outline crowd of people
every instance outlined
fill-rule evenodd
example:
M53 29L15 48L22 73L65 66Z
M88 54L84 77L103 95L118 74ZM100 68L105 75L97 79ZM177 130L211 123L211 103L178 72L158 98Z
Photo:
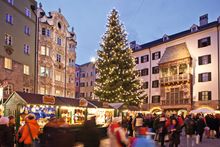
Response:
M144 115L139 113L135 116L120 117L114 117L109 125L107 129L107 135L110 141L110 147L154 147L159 145L163 147L169 143L169 147L178 147L181 141L180 137L186 135L186 146L190 147L196 144L202 143L204 136L210 139L219 138L220 136L220 115L216 115L208 114L204 116L203 114L191 114L186 116L182 115L176 115L174 114L170 116L163 113L159 115L153 114L148 114ZM0 115L0 147L14 147L15 143L19 147L35 147L39 146L44 147L72 147L76 142L80 141L86 147L100 147L101 136L100 131L97 127L95 117L91 117L90 119L85 121L83 125L79 128L77 133L70 132L70 125L66 123L64 118L51 118L47 124L41 129L37 122L36 118L34 114L28 114L25 118L25 124L16 129L15 126L15 120L14 116L5 117Z
M220 115L216 114L217 115L208 114L205 116L201 113L195 114L191 114L186 116L173 114L170 116L163 113L161 115L151 114L144 115L139 112L136 117L129 116L124 118L121 122L114 120L110 126L108 131L111 142L111 147L115 146L121 147L125 146L138 147L142 147L147 146L152 147L156 144L160 145L161 147L165 147L165 142L168 142L169 147L178 147L181 141L180 137L184 135L186 136L186 146L189 147L194 146L197 144L202 143L203 137L204 136L211 139L218 138L220 137ZM114 129L119 127L121 129Z

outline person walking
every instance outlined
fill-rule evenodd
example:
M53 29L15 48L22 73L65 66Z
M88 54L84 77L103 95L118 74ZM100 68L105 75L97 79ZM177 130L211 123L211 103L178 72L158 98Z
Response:
M100 145L100 139L101 141L99 129L96 127L95 116L94 116L89 120L85 121L84 125L83 126L80 131L80 140L84 145L84 147L99 147Z
M11 147L10 144L10 134L8 124L9 126L9 121L8 117L6 117L0 116L0 147Z
M10 142L10 147L14 147L15 141L15 118L16 117L12 116L7 117L9 118L9 134L10 138L9 136Z
M165 114L163 113L160 118L159 121L158 127L159 131L158 129L159 136L159 140L161 143L161 147L165 147L164 143L166 134L167 134L167 130L166 123L167 122L166 119Z
M141 126L142 128L144 124L144 119L142 114L140 113L138 113L138 114L134 120L135 136L136 135L138 135L138 130Z
M112 122L108 128L107 133L110 140L110 147L124 147L128 146L129 142L129 141L126 137L126 133L122 127L120 125L121 119L119 117L115 117Z
M133 120L132 116L130 116L128 122L128 129L127 127L128 131L128 136L134 137L133 136Z
M178 147L179 143L180 145L180 140L181 126L180 127L179 122L177 118L172 118L171 121L171 125L169 127L169 140L170 138L169 143L169 147Z
M196 134L199 135L199 141L202 142L203 137L204 129L206 126L205 122L203 118L199 113L197 116L198 118L196 124Z
M132 147L155 147L155 145L153 141L150 136L147 136L147 128L145 127L141 127L140 129L139 127L138 134L139 134L134 140L131 146Z
M193 119L193 115L189 115L186 119L184 123L185 123L185 129L187 140L187 147L194 146L195 142L195 138L196 124L195 120ZM190 144L191 141L191 146Z
M34 114L28 114L25 118L25 124L22 129L21 134L21 138L19 140L20 143L24 142L24 147L31 147L33 144L35 139L38 139L38 136L40 132L40 128L36 120L36 118Z

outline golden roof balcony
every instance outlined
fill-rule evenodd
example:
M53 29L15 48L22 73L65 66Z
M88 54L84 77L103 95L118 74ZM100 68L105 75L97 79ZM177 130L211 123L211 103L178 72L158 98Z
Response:
M160 83L161 85L165 85L176 84L174 83L178 84L186 82L190 82L191 80L191 74L187 73L184 74L176 75L165 77L161 77L160 79Z

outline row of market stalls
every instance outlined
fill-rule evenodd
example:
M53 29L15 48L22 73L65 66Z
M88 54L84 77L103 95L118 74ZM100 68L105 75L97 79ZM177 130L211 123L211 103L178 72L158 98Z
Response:
M97 101L87 100L82 98L80 99L75 99L53 96L49 96L45 95L28 93L18 92L14 92L7 100L4 104L5 109L5 113L7 116L12 115L16 116L17 125L21 125L24 124L24 119L27 114L31 113L35 114L39 124L43 127L47 123L50 118L54 117L61 118L65 118L68 123L72 125L79 125L92 116L96 116L96 125L103 125L111 121L111 119L114 114L114 109L108 105L104 103Z

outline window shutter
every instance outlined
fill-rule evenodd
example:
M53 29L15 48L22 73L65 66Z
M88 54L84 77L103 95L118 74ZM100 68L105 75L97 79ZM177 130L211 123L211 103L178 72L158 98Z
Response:
M153 53L152 56L152 60L155 60L155 53Z
M149 55L147 55L147 63L149 60Z
M148 72L148 67L146 70L146 75L150 74Z
M141 56L141 63L143 63L143 56Z
M208 80L211 81L211 72L209 72L208 75Z
M198 48L201 48L201 40L202 39L198 40Z
M159 51L158 55L159 53L159 59L161 54Z
M211 91L209 91L208 94L208 100L211 100Z
M199 99L201 102L202 98L202 92L199 92Z
M199 62L199 63L197 64L202 65L202 57L200 57L198 58Z
M202 82L202 74L197 75L200 76L198 78L198 82Z
M207 44L210 45L211 45L211 37L208 37L207 40Z
M211 55L208 55L208 63L211 63Z

